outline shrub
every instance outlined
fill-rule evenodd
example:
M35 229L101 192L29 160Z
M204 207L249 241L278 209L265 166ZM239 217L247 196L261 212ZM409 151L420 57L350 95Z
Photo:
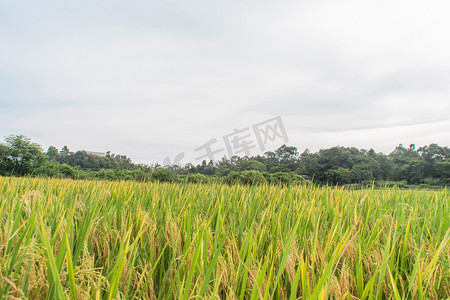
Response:
M155 180L162 182L171 182L175 180L176 179L174 174L169 170L167 169L162 168L156 170L151 173L151 177L154 181Z
M431 186L440 186L438 185L442 184L441 180L438 178L428 177L423 180L424 184Z
M257 185L262 184L267 182L265 177L258 171L253 171L255 170L251 171L233 172L232 172L228 175L225 177L224 182L230 184L236 184L234 183L249 185Z
M64 164L60 165L60 172L63 176L71 178L74 178L76 173L74 169L68 165L67 164Z
M208 177L202 174L188 174L186 177L186 182L191 183L205 183L209 181Z
M304 179L299 175L293 172L278 172L270 175L269 183L273 184L289 185L305 183L307 181Z

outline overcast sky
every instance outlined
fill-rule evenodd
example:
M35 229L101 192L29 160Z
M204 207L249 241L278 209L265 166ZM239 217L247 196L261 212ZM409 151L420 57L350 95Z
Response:
M223 136L280 115L291 145L297 146L301 153L306 147L314 151L336 145L353 146L389 153L400 143L421 145L435 143L445 146L450 144L450 4L449 0L367 1L356 0L322 1L303 0L291 1L148 1L60 1L36 1L0 0L0 137L22 133L46 148L50 145L60 148L66 144L73 152L80 149L126 154L136 162L150 163L185 152L184 163L202 154L193 150L214 138L219 141L212 148L224 148ZM284 142L281 138L266 146L271 151ZM261 154L261 147L254 147L251 154Z

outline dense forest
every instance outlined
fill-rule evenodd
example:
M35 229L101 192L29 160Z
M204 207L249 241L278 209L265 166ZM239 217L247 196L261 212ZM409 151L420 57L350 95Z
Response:
M286 184L311 181L319 184L361 186L369 185L374 182L379 186L396 184L402 186L420 185L426 187L448 186L450 182L450 148L434 144L418 147L412 144L406 147L400 144L389 154L377 153L373 149L369 150L338 146L314 152L307 150L300 154L296 147L283 145L274 151L269 151L259 156L222 158L219 162L205 161L198 165L189 164L168 166L135 164L125 155L118 155L107 152L103 157L82 151L71 152L65 145L60 151L51 145L45 153L39 144L34 143L28 138L22 135L12 135L5 138L4 143L0 143L0 175L12 176L64 177L78 179L106 179L177 181L199 182L216 180L229 183L236 182L251 184L258 183L279 183Z

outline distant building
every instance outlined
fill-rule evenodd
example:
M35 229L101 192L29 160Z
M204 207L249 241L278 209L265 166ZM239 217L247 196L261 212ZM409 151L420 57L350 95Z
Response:
M89 151L85 150L86 153L92 155L100 156L101 157L105 157L106 155L106 153L102 152Z

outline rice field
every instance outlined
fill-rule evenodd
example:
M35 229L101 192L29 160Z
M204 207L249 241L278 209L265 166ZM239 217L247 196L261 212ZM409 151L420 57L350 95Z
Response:
M448 190L428 191L389 189L346 190L338 188L310 186L231 186L215 184L180 184L94 181L0 177L0 299L287 299L444 299L450 297L450 200Z

